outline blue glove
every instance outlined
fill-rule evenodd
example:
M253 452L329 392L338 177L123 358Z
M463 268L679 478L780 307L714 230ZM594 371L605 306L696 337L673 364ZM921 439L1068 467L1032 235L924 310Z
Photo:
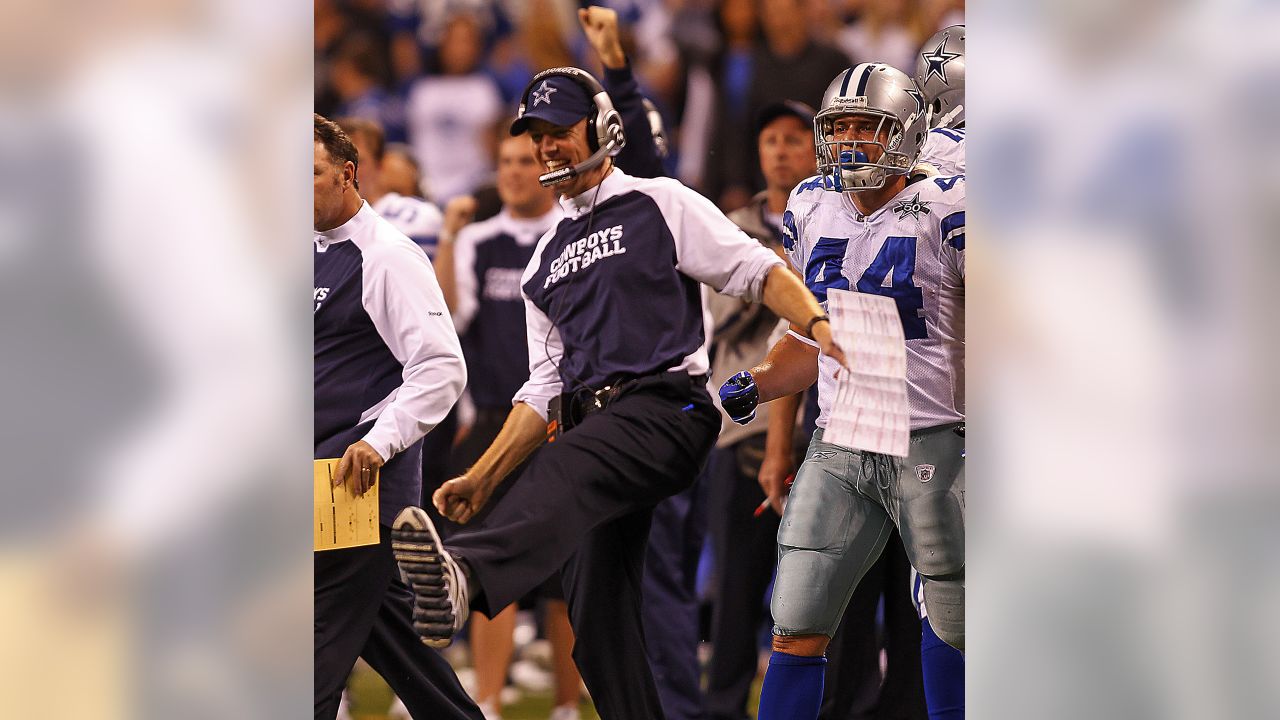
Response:
M748 371L743 371L734 375L720 387L719 392L722 407L734 422L743 425L750 423L756 416L756 409L759 403L759 397L758 390L753 377Z

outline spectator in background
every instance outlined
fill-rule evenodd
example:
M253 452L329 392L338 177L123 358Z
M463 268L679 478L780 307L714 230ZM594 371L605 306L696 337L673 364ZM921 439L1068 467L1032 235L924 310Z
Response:
M845 9L854 14L853 21L848 23L837 33L836 42L852 63L883 62L905 72L910 72L916 64L916 54L922 43L937 28L923 27L917 0L847 0Z
M572 65L576 62L570 49L568 33L573 26L571 12L567 12L566 3L556 0L531 0L520 4L518 13L513 13L516 26L511 36L497 40L487 66L500 84L504 98L514 107L529 77L548 68Z
M757 51L748 118L756 118L764 107L782 98L790 98L816 107L820 104L826 85L822 78L838 74L851 64L838 50L820 43L811 37L802 0L760 0L760 15L766 44Z
M401 100L385 88L388 74L385 46L380 46L372 36L362 34L353 36L340 44L330 66L329 78L338 100L337 113L342 117L365 119L378 124L388 140L399 143L406 139Z
M411 149L407 145L396 143L387 146L380 169L384 189L408 197L422 198L421 171Z
M763 108L781 98L789 98L814 106L820 104L828 80L850 66L848 60L839 50L815 42L810 35L803 2L799 0L760 0L759 15L764 32L765 44L757 49L753 58L752 76L744 121L757 117ZM764 182L758 167L759 162L755 145L748 141L739 145L722 148L712 166L721 165L727 180L718 198L722 209L732 210L745 205L755 190L764 188Z
M314 50L315 102L316 110L330 116L349 113L341 111L339 98L334 84L331 65L340 52L350 43L358 42L382 55L380 65L385 67L388 38L386 17L379 8L364 7L369 3L340 2L336 0L316 0L313 11L314 23ZM385 82L387 78L380 74L377 81Z
M710 527L715 556L715 600L711 631L712 652L705 703L707 720L744 720L750 689L757 674L759 634L765 617L765 593L774 571L781 506L775 502L772 512L756 513L766 495L758 478L765 453L766 430L773 423L770 413L789 412L793 421L800 401L780 401L759 408L757 422L745 426L723 421L729 417L722 411L722 429L705 471L709 486ZM782 219L791 189L817 171L812 131L813 108L790 100L767 106L757 120L757 143L767 187L746 206L729 214L729 218L757 241L782 255ZM710 292L706 302L714 320L712 384L719 387L744 364L759 363L772 345L779 318L767 308Z
M965 21L965 0L917 0L920 4L919 15L922 30L927 34L954 25L963 25Z
M337 122L355 144L362 160L358 173L359 190L376 212L424 249L428 256L434 261L443 218L439 209L414 193L402 194L386 186L384 168L387 160L385 136L382 129L376 122L359 118L342 118Z
M408 132L415 155L424 174L427 193L434 202L444 205L450 198L469 193L486 181L492 172L493 128L503 112L502 100L495 80L479 70L483 37L479 25L470 14L459 13L451 16L444 30L438 50L438 62L441 74L424 76L413 84L409 92L406 109Z
M700 173L704 190L723 209L742 206L750 185L750 159L741 152L748 143L751 118L749 114L750 90L761 32L757 12L757 0L724 0L717 13L722 40L721 52L711 63L711 73L719 90L714 110L715 117L707 160Z

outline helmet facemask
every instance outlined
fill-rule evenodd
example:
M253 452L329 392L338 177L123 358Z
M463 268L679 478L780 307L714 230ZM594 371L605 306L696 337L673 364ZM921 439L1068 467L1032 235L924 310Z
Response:
M908 172L914 159L901 151L904 135L902 123L891 114L866 107L850 108L841 103L817 114L814 120L815 144L818 161L818 173L828 179L827 189L842 192L872 190L884 187L890 175L903 175ZM836 120L859 117L877 120L876 132L867 140L836 140L835 135ZM879 153L876 161L871 161L867 152L869 148L879 148Z

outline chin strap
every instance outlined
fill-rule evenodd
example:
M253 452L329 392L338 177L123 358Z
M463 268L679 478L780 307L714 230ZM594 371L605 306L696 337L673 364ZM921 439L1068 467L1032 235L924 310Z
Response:
M964 105L963 104L955 106L955 108L941 118L938 123L933 127L937 128L946 128L950 127L951 122L955 120L964 110Z

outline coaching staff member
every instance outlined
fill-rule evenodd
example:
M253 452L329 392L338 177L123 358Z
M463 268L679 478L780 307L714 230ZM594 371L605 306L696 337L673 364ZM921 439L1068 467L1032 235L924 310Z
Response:
M358 154L353 144L337 125L316 114L314 121L314 416L315 458L341 457L336 480L364 493L380 468L380 517L388 520L418 499L421 491L421 439L446 414L461 394L466 377L460 346L431 266L423 250L373 211L356 189ZM314 553L315 719L333 720L343 685L358 656L362 656L391 686L416 717L483 719L445 660L420 642L411 625L412 594L399 578L391 550L389 529L383 528L381 544Z
M840 355L820 305L775 254L741 232L707 200L671 178L637 179L614 168L611 158L626 140L609 96L590 75L576 68L555 68L536 75L525 91L512 134L530 133L546 184L556 184L566 217L541 238L522 279L531 372L497 438L473 467L435 492L434 504L447 517L466 524L485 504L496 486L548 437L548 403L558 398L562 410L556 426L573 425L532 459L523 476L480 522L453 535L443 553L425 512L410 507L396 521L397 556L418 594L414 623L426 642L443 645L461 626L470 607L489 613L511 603L561 566L576 639L574 656L602 719L656 720L664 717L646 658L640 607L642 565L653 506L692 484L720 430L720 416L705 389L708 366L699 281L732 295L759 300L812 334L820 346Z

